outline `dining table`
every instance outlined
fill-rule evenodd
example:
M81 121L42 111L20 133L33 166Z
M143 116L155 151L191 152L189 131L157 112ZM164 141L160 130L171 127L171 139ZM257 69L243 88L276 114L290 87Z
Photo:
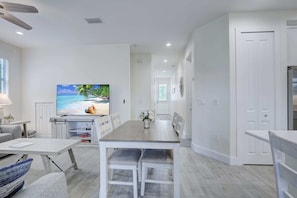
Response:
M284 139L297 144L297 130L248 130L245 132L248 136L249 135L265 142L270 143L269 134L269 132L273 132L276 135ZM295 170L297 170L297 161L291 157L283 158L284 161L285 159L285 164L287 165ZM291 193L292 191L294 195L297 195L297 190L294 186L288 185L289 190ZM274 161L274 165L275 167L275 163ZM276 172L275 175L277 175ZM275 185L278 186L278 184ZM279 170L274 170L277 171Z
M247 129L246 134L256 138L265 142L270 143L269 138L269 131L273 132L280 137L290 140L297 143L297 130L248 130Z
M107 178L108 174L107 157L107 150L110 148L128 148L151 149L165 149L172 150L173 156L173 175L174 179L173 188L173 194L174 198L180 198L180 177L179 173L180 147L180 140L177 134L173 128L171 121L167 120L156 120L150 123L150 128L144 128L144 123L140 120L128 120L117 128L108 134L100 138L99 137L100 157L100 191L99 198L106 198L108 194L108 187Z

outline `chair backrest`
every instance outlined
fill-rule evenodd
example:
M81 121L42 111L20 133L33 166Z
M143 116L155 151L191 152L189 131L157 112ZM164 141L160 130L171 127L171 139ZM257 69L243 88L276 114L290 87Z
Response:
M115 112L111 114L110 115L113 127L113 129L114 129L120 126L121 125L121 121L120 117L119 112Z
M97 137L98 139L106 135L112 131L113 129L113 128L110 116L108 114L107 116L103 116L95 120L96 126L96 131Z
M182 116L181 117L178 113L177 118L177 120L174 127L175 130L178 135L182 134L184 129L185 121Z
M275 173L276 178L276 182L278 197L279 198L292 197L296 197L292 194L291 189L295 190L297 187L297 143L291 141L280 137L278 136L274 133L273 132L269 132L269 136L272 153Z
M177 122L179 113L178 115L177 111L176 113L175 111L173 115L172 124L172 125L174 129Z

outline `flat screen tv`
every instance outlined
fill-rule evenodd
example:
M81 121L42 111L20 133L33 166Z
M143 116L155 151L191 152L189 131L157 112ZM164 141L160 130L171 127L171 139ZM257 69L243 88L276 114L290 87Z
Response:
M57 90L56 105L57 115L63 116L70 115L108 115L110 111L110 88L108 84L57 84Z

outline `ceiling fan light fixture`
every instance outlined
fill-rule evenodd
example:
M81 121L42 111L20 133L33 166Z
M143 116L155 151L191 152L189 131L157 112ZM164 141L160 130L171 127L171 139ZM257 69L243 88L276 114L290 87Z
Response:
M32 28L32 27L20 19L11 14L10 12L29 13L38 13L38 10L33 6L15 3L3 2L0 1L0 17L5 20L11 23L23 28L27 30L31 30Z
M85 18L86 22L89 24L99 24L103 23L101 19L97 17L95 18Z

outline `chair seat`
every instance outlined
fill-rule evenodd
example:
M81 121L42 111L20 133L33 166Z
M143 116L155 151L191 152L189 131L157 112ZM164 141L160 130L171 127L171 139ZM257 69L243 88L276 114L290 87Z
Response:
M166 150L145 150L142 157L142 162L155 163L169 164L173 164L173 160L172 159L169 155L169 152Z
M137 149L118 149L120 150L115 150L111 155L108 160L109 164L114 164L131 165L137 165L139 160L139 158L141 154L141 150Z

